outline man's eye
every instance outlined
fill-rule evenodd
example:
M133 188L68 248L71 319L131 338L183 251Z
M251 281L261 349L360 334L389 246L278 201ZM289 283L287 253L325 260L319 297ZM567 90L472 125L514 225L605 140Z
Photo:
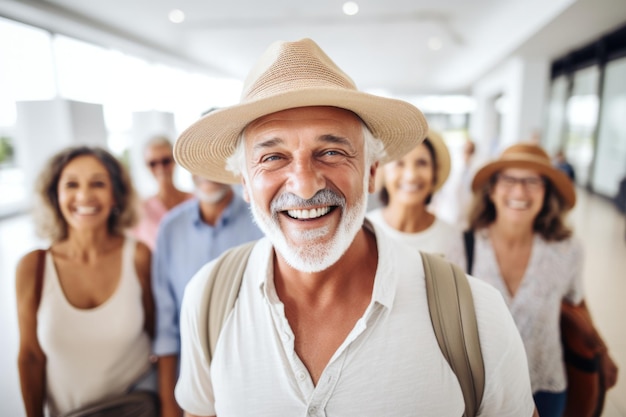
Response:
M277 155L269 155L264 157L263 157L261 161L264 162L271 162L275 161L280 160L280 157Z

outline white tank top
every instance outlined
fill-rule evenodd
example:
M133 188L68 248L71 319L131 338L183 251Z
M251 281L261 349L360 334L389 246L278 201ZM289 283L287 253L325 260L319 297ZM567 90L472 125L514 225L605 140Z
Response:
M49 410L53 417L109 396L123 393L144 374L149 370L150 340L144 329L144 312L142 302L142 289L134 267L134 255L136 242L127 237L123 245L120 280L117 288L111 297L102 304L92 309L79 309L69 303L61 287L51 253L46 254L42 296L37 316L38 322L37 334L40 345L46 356L46 392Z

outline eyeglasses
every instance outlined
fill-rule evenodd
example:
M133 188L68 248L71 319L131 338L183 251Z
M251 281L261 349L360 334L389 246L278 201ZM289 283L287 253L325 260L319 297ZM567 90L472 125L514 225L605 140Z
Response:
M533 191L538 191L544 188L545 184L545 180L541 177L530 177L520 178L509 176L510 175L499 174L497 177L497 184L502 187L506 189L510 189L514 187L518 183L522 185L526 190Z
M173 159L170 157L163 157L165 158L148 161L148 166L153 169L157 167L159 165L161 165L165 168L169 166L169 165L173 163Z

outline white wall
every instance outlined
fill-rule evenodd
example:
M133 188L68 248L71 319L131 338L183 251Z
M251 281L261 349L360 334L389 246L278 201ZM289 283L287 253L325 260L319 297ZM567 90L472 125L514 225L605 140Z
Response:
M510 145L520 141L529 140L538 132L543 125L544 117L543 109L548 96L549 64L546 60L531 60L515 57L506 61L490 72L473 85L472 94L476 102L476 108L470 123L470 134L477 144L477 152L481 158L489 158L497 156L501 150ZM495 106L495 99L501 95L505 104L500 115ZM501 115L499 128L496 124Z
M79 102L57 98L52 100L38 101L21 101L16 103L17 115L15 148L17 161L24 174L24 184L27 191L26 195L31 197L35 181L46 161L56 152L68 146L82 144L96 146L107 147L107 135L105 127L102 105L98 104ZM24 204L28 205L31 201L27 200Z

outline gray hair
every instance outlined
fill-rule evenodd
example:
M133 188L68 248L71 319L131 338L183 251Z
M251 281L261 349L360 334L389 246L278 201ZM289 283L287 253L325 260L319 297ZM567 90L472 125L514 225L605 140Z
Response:
M173 147L172 141L166 136L164 135L156 135L147 140L143 147L144 153L145 154L147 150L153 147L168 146L171 150Z
M364 147L366 158L366 166L368 167L378 161L381 161L386 155L383 142L374 136L367 126L361 121L364 143ZM243 130L238 137L236 148L233 153L226 159L226 169L231 172L236 176L246 176L245 163L245 138Z

